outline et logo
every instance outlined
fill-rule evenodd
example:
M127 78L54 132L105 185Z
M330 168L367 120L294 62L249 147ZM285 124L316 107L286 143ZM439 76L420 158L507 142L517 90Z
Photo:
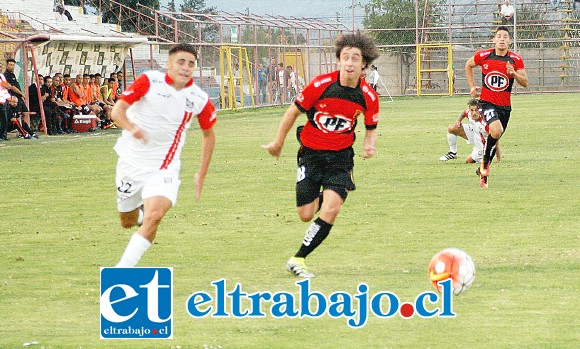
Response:
M485 76L485 85L491 90L495 92L500 92L506 90L509 85L509 80L508 76L500 72L492 71Z
M172 268L101 268L100 301L100 333L101 339L171 339L173 326L173 281Z

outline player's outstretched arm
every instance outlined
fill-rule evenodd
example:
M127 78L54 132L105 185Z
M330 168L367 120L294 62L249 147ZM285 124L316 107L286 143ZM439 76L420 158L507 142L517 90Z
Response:
M211 128L202 131L201 161L199 170L195 175L196 192L195 195L196 201L200 201L204 180L206 175L208 171L216 141L215 134L212 126Z
M476 67L476 64L473 57L467 61L465 67L465 69L466 79L470 88L470 94L472 98L478 98L480 94L481 87L475 84L473 67Z
M126 102L122 100L118 100L113 107L111 114L112 119L118 127L128 131L137 139L141 140L146 144L148 140L147 134L137 126L129 121L126 115L126 111L131 106Z
M293 126L297 118L301 113L295 104L291 104L291 105L286 111L279 126L278 131L275 138L271 143L260 146L269 152L269 154L273 156L277 159L279 158L285 139L288 133Z
M370 158L375 155L377 151L376 148L377 134L377 130L375 129L371 129L373 130L366 130L365 137L363 143L363 152L362 157L365 158Z

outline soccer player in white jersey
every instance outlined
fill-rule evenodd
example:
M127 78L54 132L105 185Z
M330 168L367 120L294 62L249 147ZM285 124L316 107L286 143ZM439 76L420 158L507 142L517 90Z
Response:
M479 101L478 99L471 99L467 104L468 108L463 111L455 122L448 127L447 137L450 150L448 153L440 157L438 160L445 161L457 159L457 136L465 138L468 144L473 144L473 148L471 153L465 160L466 163L479 163L482 161L485 148L485 144L488 134L488 125L482 117ZM501 158L500 150L498 144L496 154L499 162ZM468 119L469 123L461 123L464 118Z
M134 267L154 241L159 223L170 208L175 204L181 181L179 175L181 164L180 157L188 129L193 119L197 118L202 134L200 167L195 176L196 200L200 200L204 179L208 170L215 143L214 125L216 121L216 111L207 94L194 83L192 77L198 52L192 45L180 44L169 50L166 73L150 71L139 76L132 85L121 94L112 111L112 117L117 126L124 129L114 148L119 156L116 175L117 205L120 216L121 225L126 228L141 225L133 235L116 267Z

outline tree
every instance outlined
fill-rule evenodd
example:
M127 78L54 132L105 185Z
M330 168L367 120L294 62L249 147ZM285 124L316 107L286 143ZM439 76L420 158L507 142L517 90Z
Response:
M370 29L376 44L380 46L387 46L386 49L396 54L399 54L405 67L405 89L409 86L410 76L410 70L415 61L415 45L418 44L416 37L416 0L372 0L364 7L367 15L363 22L365 28ZM426 27L435 26L443 20L442 13L440 6L445 0L418 0L418 9L417 7L419 28ZM428 42L433 40L438 41L442 39L439 35L425 34L432 31L424 30L420 30L420 37L419 41ZM393 46L389 48L388 45L408 45L406 46Z
M180 36L180 41L191 42L193 38L198 38L198 33L201 32L201 42L217 42L219 35L219 29L218 25L210 22L206 17L197 15L194 14L209 14L216 13L217 9L216 7L206 7L206 3L205 0L185 0L180 6L180 12L190 14L189 17L195 18L192 20L186 17L182 17L188 21L179 23L179 29L182 34Z
M105 23L120 24L123 31L151 34L150 25L142 18L145 16L153 18L154 14L153 11L159 9L159 0L118 0L114 3L110 1L88 0L83 0L84 6L92 6L98 9L100 5L102 20ZM80 6L81 0L70 0L70 4ZM139 4L144 6L137 6Z

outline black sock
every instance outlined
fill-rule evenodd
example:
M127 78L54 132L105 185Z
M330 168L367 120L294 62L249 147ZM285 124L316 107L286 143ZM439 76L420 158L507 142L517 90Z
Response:
M495 155L495 149L497 141L497 140L490 135L488 135L486 143L485 152L483 159L484 163L487 163L491 161Z
M301 246L299 250L294 256L300 258L304 258L307 256L322 243L329 234L331 229L333 225L327 223L320 218L318 218L313 222L312 222L307 231Z

